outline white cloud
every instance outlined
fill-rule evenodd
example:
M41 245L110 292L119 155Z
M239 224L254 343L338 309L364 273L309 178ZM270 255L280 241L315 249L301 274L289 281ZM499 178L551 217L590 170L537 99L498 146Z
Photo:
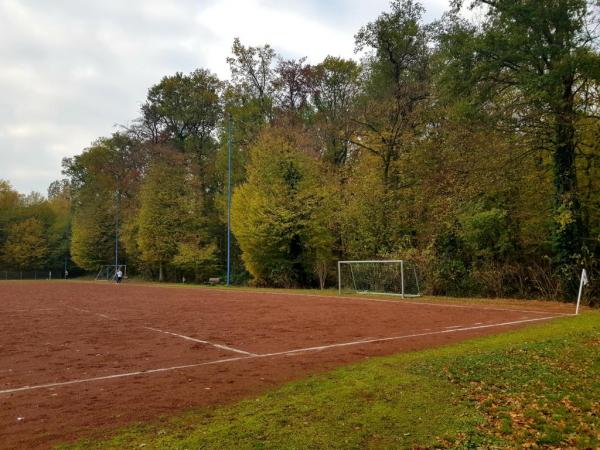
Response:
M242 2L234 0L223 0L199 12L197 22L217 36L218 43L203 50L210 67L218 68L217 73L223 77L228 76L228 69L224 60L229 51L223 52L224 48L229 49L234 38L238 36L245 45L262 45L268 42L281 53L287 56L297 57L308 56L311 61L319 61L329 54L342 55L348 57L353 56L353 37L315 17L304 17L293 12L275 8L257 0L249 0Z
M292 0L151 0L128 2L117 0L55 0L47 2L36 0L0 0L0 152L0 178L8 179L21 191L37 190L44 193L50 181L61 177L60 159L79 153L98 137L112 133L116 124L123 124L135 119L149 87L175 71L188 72L200 67L208 68L223 78L230 76L226 60L234 37L239 37L245 45L261 45L268 43L286 57L307 56L314 64L329 54L353 57L354 33L388 7L388 0L309 0L302 2ZM428 0L425 7L438 17L448 0Z

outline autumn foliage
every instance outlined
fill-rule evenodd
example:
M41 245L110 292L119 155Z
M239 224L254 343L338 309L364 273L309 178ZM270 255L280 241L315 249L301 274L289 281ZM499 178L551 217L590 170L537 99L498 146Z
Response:
M234 282L274 286L331 286L335 281L335 262L340 259L402 258L417 261L426 291L434 294L572 298L581 266L589 269L592 281L587 300L597 302L600 251L599 172L600 149L598 37L591 26L598 8L584 0L543 2L535 1L453 2L453 9L435 23L423 23L424 8L412 0L393 0L388 10L356 32L355 41L361 62L330 56L319 62L283 58L270 46L246 46L237 38L227 59L231 69L230 81L223 81L206 69L167 76L150 88L139 117L110 137L101 138L76 157L64 159L65 191L71 210L55 209L56 197L30 204L5 183L0 191L0 241L3 266L34 267L57 263L59 252L72 264L89 271L114 259L115 236L131 274L163 280L203 280L226 272L228 193L228 127L231 131L232 223L232 274ZM458 10L469 5L481 9L476 23L465 20ZM39 206L58 213L31 212Z

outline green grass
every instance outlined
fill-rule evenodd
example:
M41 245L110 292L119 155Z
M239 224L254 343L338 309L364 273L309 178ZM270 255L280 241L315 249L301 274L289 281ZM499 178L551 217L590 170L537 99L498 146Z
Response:
M580 316L560 319L518 331L469 341L437 349L373 359L286 385L261 396L230 405L202 409L121 430L108 440L89 439L64 448L226 448L249 449L362 448L517 448L564 447L597 448L600 443L600 312L589 312Z

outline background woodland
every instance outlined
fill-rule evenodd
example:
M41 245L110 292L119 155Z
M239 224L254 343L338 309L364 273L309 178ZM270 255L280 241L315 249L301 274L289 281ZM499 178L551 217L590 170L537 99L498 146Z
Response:
M587 267L593 282L587 301L600 301L600 248L600 73L598 5L584 0L479 0L465 5L455 0L452 10L435 23L423 23L423 7L411 0L396 0L374 21L356 32L357 61L330 56L319 62L282 58L270 45L251 47L235 39L228 59L232 77L225 82L206 69L168 75L149 89L139 116L110 136L99 138L80 154L63 160L64 179L51 183L47 196L18 194L7 181L0 181L0 267L8 270L69 269L71 274L96 271L100 265L113 263L116 229L122 261L131 275L157 280L202 282L225 273L227 249L227 154L229 128L232 153L232 270L234 283L284 287L325 287L335 285L337 259L409 259L417 262L427 294L571 299L577 290L580 267ZM459 10L470 7L480 9L479 22L466 20Z

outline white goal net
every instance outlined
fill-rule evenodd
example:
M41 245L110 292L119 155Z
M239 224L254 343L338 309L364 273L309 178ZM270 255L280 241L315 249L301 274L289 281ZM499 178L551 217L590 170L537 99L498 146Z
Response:
M413 262L404 260L366 260L364 261L338 261L338 287L340 295L344 292L365 293L395 295L405 297L415 297L420 295L417 265Z
M116 279L116 274L118 269L120 269L123 275L123 278L127 278L127 265L102 265L99 270L96 277L96 280L100 280L113 281Z

